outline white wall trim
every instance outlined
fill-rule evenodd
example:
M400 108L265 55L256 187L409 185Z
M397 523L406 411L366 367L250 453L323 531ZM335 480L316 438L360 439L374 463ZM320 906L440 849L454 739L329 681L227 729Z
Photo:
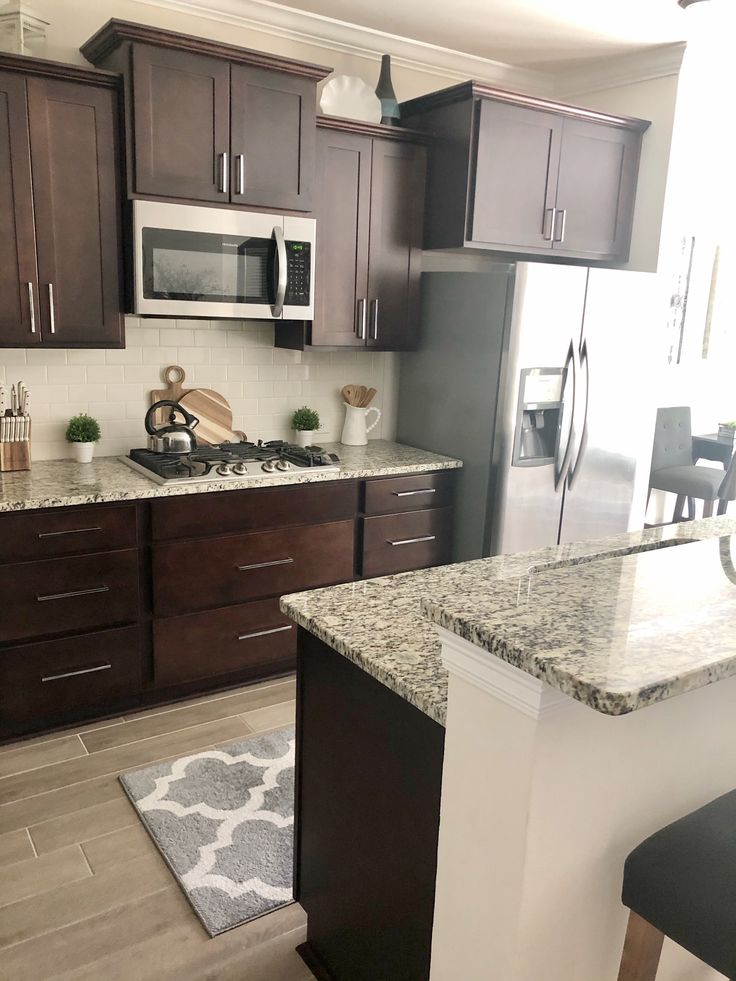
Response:
M684 41L650 48L642 51L606 59L600 59L593 65L570 70L556 75L553 83L555 94L560 98L571 97L579 93L589 93L663 77L679 74L686 46Z
M571 707L574 700L562 693L442 627L434 625L440 639L442 661L451 676L455 675L534 720Z
M218 22L244 27L263 33L349 54L377 62L384 53L390 54L395 64L402 67L460 81L472 78L504 87L540 95L552 95L552 78L547 73L521 68L436 45L395 35L265 0L135 0L144 5L168 9Z

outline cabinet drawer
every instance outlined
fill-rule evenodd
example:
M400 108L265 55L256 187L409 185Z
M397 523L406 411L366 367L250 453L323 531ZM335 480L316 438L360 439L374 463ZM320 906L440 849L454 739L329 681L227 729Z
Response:
M4 582L3 614L0 618L0 643L68 631L76 631L133 621L138 617L139 604L138 585L138 551L134 549L6 566L2 571Z
M452 509L444 508L407 513L363 518L362 575L367 578L391 574L446 563L450 561L452 532Z
M118 702L135 700L141 689L141 661L139 627L127 627L10 648L0 651L0 725L3 731L16 732L39 729L52 724L91 715L101 715Z
M228 492L217 494L186 496L154 501L152 505L152 525L154 541L254 532L266 529L318 523L352 518L357 511L358 495L358 481L342 481L323 484L296 485Z
M158 687L252 669L266 675L270 666L287 668L296 656L296 626L280 612L277 598L207 612L154 621L154 650L155 682Z
M448 507L452 502L454 483L454 474L450 471L437 472L366 481L365 486L363 511L367 514L391 514L399 512Z
M27 560L53 558L58 556L135 547L137 543L136 509L134 505L97 508L60 508L54 511L13 513L0 516L0 536L3 542L0 564L21 562Z
M158 618L220 607L312 587L351 580L354 572L354 522L350 520L260 533L153 546L154 611Z

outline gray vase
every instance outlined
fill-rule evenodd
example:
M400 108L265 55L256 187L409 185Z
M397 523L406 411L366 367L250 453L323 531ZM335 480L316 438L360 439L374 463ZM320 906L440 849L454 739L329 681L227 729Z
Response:
M391 64L390 55L382 55L381 69L377 86L375 92L381 103L381 123L387 125L399 125L400 117L399 106L391 80Z

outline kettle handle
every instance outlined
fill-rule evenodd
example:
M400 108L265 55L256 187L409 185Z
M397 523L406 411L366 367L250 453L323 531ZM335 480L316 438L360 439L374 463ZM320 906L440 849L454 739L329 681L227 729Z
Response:
M168 406L174 411L178 411L183 416L185 425L192 429L198 425L199 420L185 409L177 402L170 400L162 400L152 404L146 413L144 421L145 429L149 435L155 435L160 431L153 426L153 417L155 412L160 408Z

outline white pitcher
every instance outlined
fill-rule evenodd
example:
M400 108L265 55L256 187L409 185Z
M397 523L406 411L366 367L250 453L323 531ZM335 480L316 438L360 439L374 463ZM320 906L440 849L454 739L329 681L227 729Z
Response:
M358 446L367 444L367 435L378 423L381 417L381 411L374 406L363 408L345 403L346 416L341 438L342 444ZM366 418L371 411L376 414L374 421L366 427Z

